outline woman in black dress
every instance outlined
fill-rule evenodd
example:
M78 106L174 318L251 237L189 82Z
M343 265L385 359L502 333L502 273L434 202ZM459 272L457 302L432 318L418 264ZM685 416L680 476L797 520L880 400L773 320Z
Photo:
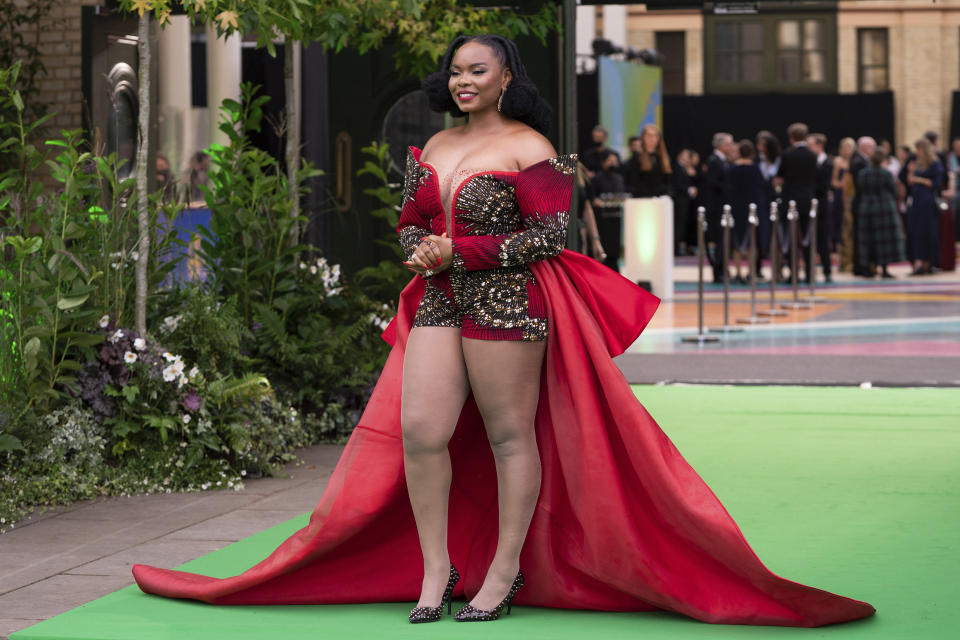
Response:
M904 260L904 242L897 209L897 189L893 175L883 166L888 154L882 147L878 147L870 157L870 166L860 171L857 177L857 191L860 195L858 214L858 255L862 257L864 264L880 267L882 278L893 278L888 269L888 264Z
M645 198L669 195L671 183L672 169L668 153L659 128L651 123L642 128L640 136L633 136L629 142L632 155L624 164L623 173L626 186L633 197Z
M732 251L736 268L735 283L746 284L746 279L741 270L748 256L749 240L748 212L750 203L756 204L758 215L767 210L769 199L769 186L755 160L756 152L754 145L749 139L739 141L738 148L739 157L726 169L724 182L725 192L725 202L731 205L734 222L732 233Z
M939 264L939 212L936 199L944 177L944 169L938 160L934 149L925 137L916 141L916 160L908 167L907 180L912 201L907 214L907 224L909 248L909 258L914 262L914 269L911 275L931 274L933 266Z

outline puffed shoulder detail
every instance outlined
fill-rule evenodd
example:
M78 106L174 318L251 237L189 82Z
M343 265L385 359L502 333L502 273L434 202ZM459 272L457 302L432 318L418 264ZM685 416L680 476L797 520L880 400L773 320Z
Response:
M522 175L528 172L533 172L547 164L556 171L566 175L573 175L576 171L578 156L575 152L570 154L561 154L535 163L517 172Z

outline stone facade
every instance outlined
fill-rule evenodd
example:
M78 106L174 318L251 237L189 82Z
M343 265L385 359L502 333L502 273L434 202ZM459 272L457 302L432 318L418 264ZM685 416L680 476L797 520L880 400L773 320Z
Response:
M904 0L896 2L881 2L875 1L853 2L841 1L838 10L838 65L840 73L840 92L857 92L857 30L861 28L886 28L888 32L890 85L895 97L897 143L910 145L928 129L941 133L941 146L945 146L950 127L952 94L960 80L960 0L941 0L935 4L918 0Z
M660 10L653 12L647 12L644 6L630 6L627 25L628 45L637 48L655 48L655 34L659 31L685 31L685 92L689 95L699 95L703 93L703 14L698 10Z
M857 29L882 26L888 30L890 88L894 93L896 121L895 134L897 143L910 145L928 129L941 133L942 146L946 146L950 126L952 93L960 86L960 0L938 0L935 4L929 0L839 0L837 14L837 76L839 93L854 93L858 91ZM649 11L642 5L633 5L629 8L626 44L640 48L654 46L656 31L684 31L686 35L686 93L692 95L702 94L704 89L703 13L697 11L681 10Z

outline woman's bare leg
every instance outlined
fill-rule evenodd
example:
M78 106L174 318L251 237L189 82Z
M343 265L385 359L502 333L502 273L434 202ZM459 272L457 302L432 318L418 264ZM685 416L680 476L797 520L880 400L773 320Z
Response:
M401 410L405 476L424 560L424 578L418 606L439 606L448 579L450 562L447 546L447 516L451 478L451 467L448 445L469 390L461 342L461 329L444 327L417 327L410 332L404 356Z
M545 342L488 341L463 338L463 350L471 388L481 414L495 458L498 482L499 516L498 542L495 555L480 590L470 602L476 608L486 610L494 608L507 594L519 568L519 557L540 491L541 469L534 428L534 422L539 396L541 368L545 351Z

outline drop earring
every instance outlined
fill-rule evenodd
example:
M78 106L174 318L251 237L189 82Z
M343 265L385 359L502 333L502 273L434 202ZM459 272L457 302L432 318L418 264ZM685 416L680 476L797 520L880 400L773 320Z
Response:
M500 96L498 100L498 112L502 112L502 104L505 91L505 88L503 88L502 87Z

